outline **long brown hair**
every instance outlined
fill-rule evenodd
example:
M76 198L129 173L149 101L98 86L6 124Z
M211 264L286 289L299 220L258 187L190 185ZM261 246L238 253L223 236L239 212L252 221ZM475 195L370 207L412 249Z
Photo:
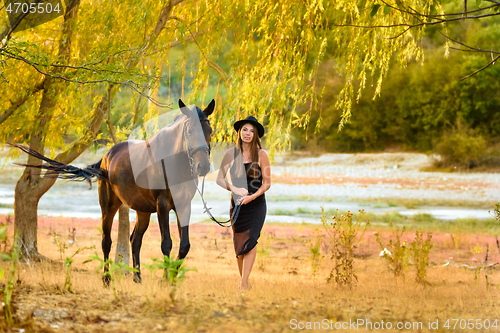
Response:
M259 158L258 160L259 149L262 149L260 138L258 134L258 131L255 125L248 123L248 124L252 125L254 135L250 146L250 150L252 161L252 163L247 173L252 170L254 178L257 178L259 172L258 168L258 164ZM243 124L238 131L237 144L237 149L242 153L242 145L243 143L241 137L241 132L245 124Z

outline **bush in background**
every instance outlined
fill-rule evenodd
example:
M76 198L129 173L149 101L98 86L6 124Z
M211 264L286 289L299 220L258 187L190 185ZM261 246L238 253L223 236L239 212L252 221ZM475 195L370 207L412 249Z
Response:
M465 168L468 169L477 165L479 160L486 152L486 141L482 135L475 134L475 132L471 130L464 130L459 128L458 130L454 130L450 133L445 133L436 147L437 152L442 158L435 163L439 167L457 167L461 169Z

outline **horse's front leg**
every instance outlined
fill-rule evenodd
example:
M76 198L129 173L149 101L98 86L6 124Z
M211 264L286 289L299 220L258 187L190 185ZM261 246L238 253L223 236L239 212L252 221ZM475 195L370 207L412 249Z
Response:
M180 240L180 245L179 250L178 259L182 259L186 257L190 249L189 232L189 224L191 213L191 203L187 204L179 210L176 210L178 228L179 232Z
M158 222L160 230L161 236L161 249L164 256L170 257L170 253L172 248L172 242L170 234L169 223L169 212L171 208L168 203L168 200L167 200L161 196L157 200L157 210Z
M147 229L149 225L151 213L137 212L137 221L135 225L134 229L130 238L132 251L133 263L133 267L139 271L134 272L134 281L138 283L142 282L141 281L140 264L140 251L144 234Z

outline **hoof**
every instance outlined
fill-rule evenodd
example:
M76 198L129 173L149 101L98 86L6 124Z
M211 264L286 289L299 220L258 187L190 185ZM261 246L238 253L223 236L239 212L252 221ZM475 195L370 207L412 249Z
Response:
M133 281L136 283L142 283L142 279L139 273L135 273L134 276Z
M102 281L103 279L103 283L105 287L109 287L111 280L111 278L109 276L105 275L104 277L103 275Z

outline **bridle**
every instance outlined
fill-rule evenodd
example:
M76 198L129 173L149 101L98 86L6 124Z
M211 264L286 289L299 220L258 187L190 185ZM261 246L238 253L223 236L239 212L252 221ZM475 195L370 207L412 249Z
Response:
M206 151L210 157L211 149L205 144L203 144L197 147L193 148L191 148L189 143L188 132L189 132L187 128L189 119L188 118L185 122L184 120L183 129L183 137L182 139L185 144L185 150L187 153L188 158L190 166L191 176L195 177L194 166L194 159L193 157L196 152L201 151Z
M211 148L204 144L194 148L191 148L189 143L188 134L187 124L189 119L184 122L183 127L183 142L185 142L185 150L187 154L190 166L191 177L197 190L200 195L204 208L203 212L208 214L210 219L222 227L229 227L233 226L237 219L242 204L237 204L233 210L232 215L229 220L223 221L219 221L212 215L210 211L213 208L208 208L206 202L203 197L204 189L205 176L203 176L202 185L202 190L200 191L198 187L197 181L197 176L194 170L194 160L193 155L197 152L202 150L207 152L210 157ZM204 120L208 122L208 119ZM225 225L229 223L229 225Z

